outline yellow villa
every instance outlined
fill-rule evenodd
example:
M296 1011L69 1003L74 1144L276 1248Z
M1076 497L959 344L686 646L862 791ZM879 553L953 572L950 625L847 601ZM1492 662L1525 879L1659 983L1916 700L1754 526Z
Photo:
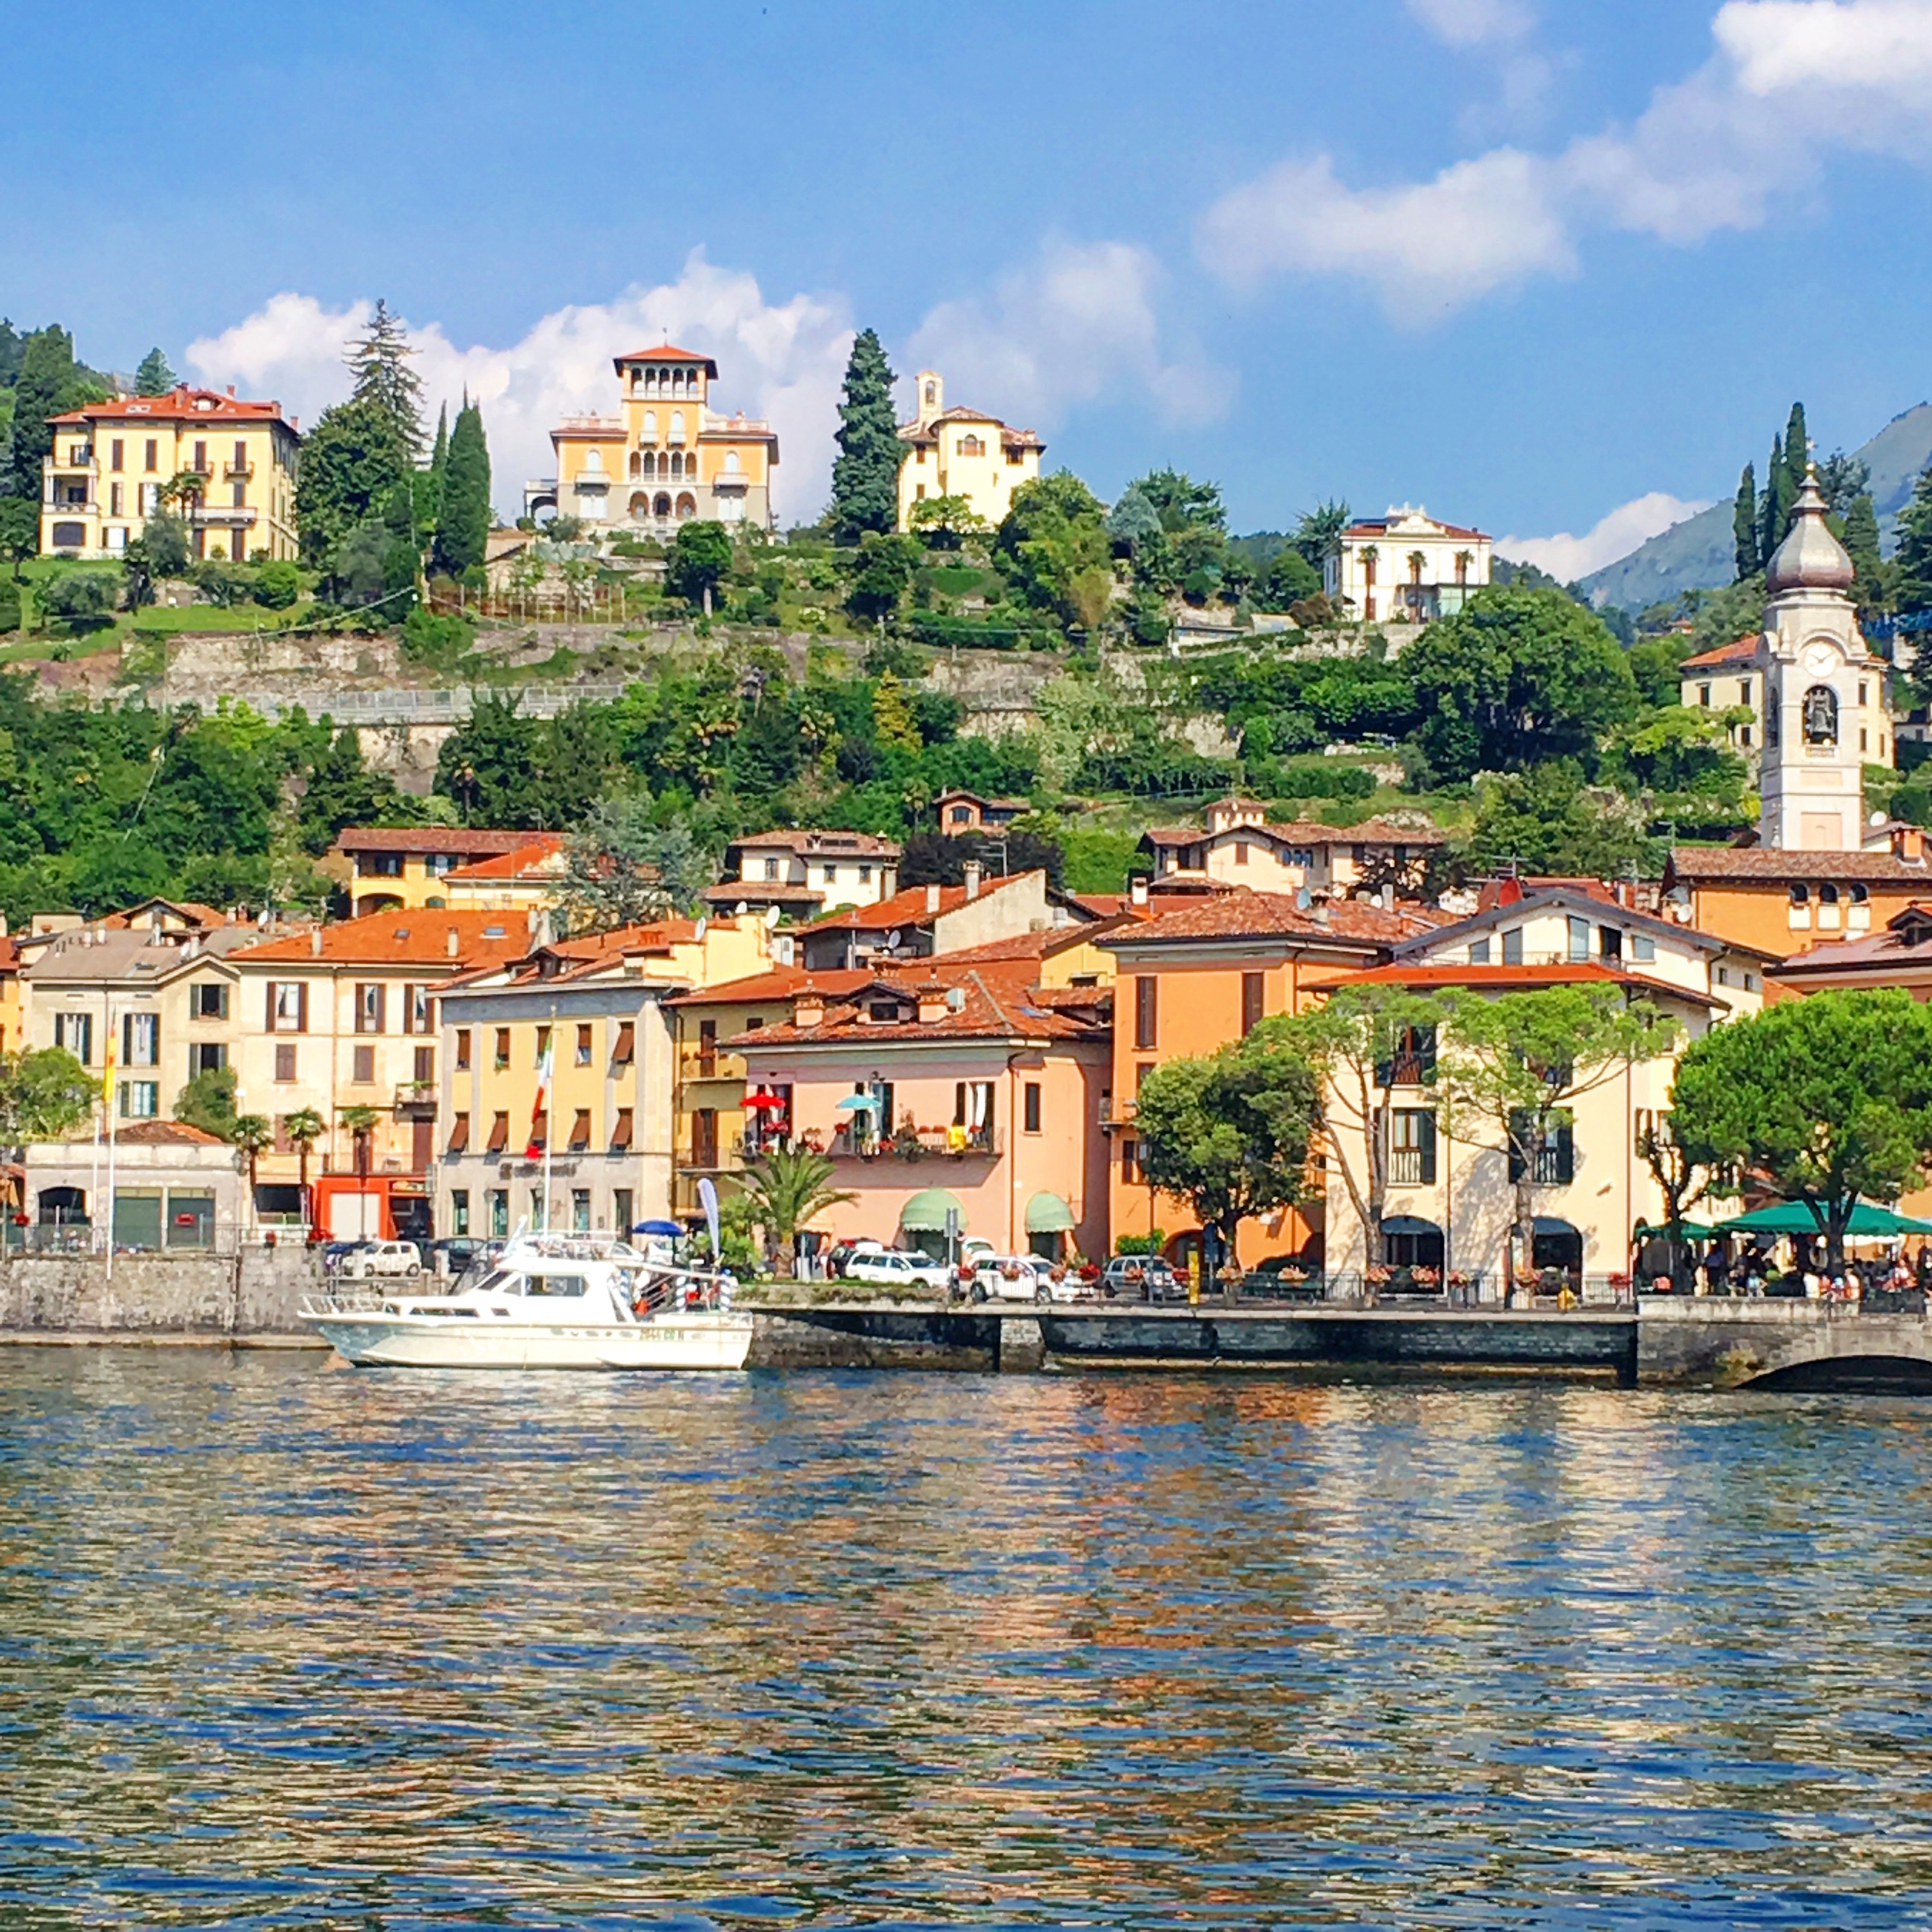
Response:
M52 417L53 452L44 462L40 542L41 553L85 558L116 557L144 532L147 518L162 506L162 491L172 484L180 494L172 500L188 524L196 556L237 560L294 559L298 552L294 508L300 444L296 418L284 418L279 403L237 400L232 386L224 392L182 386L164 396L122 397Z
M667 344L614 358L620 387L617 413L568 416L551 432L556 473L526 486L525 508L529 514L546 506L592 525L668 537L679 524L694 519L772 529L772 473L779 459L778 438L768 422L714 411L709 399L719 371L712 358Z
M921 500L944 496L964 498L974 514L992 526L1004 520L1016 489L1038 477L1044 443L1032 429L1015 429L984 412L962 406L946 406L943 378L936 370L926 370L916 377L917 411L914 421L899 427L897 434L907 448L898 474L898 526L909 530L914 508Z

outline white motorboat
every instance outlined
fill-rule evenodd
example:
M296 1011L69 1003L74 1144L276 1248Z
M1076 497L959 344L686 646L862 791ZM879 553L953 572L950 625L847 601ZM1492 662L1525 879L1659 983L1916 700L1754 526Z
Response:
M444 1292L332 1293L305 1300L299 1315L353 1365L506 1369L736 1370L744 1366L753 1335L753 1316L731 1312L730 1276L671 1265L648 1256L614 1236L536 1234L516 1235L495 1258Z

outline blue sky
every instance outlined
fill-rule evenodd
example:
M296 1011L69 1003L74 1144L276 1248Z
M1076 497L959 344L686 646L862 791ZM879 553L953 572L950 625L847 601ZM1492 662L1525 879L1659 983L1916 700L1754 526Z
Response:
M1583 532L1630 505L1597 548L1722 494L1800 395L1822 446L1853 445L1925 394L1931 201L1932 0L1078 0L931 9L855 1L724 0L688 14L592 0L566 8L343 3L249 15L189 4L32 10L14 21L4 142L19 190L0 209L0 308L23 326L61 320L94 363L127 369L156 340L181 369L314 412L340 392L339 340L379 293L420 331L431 386L482 394L503 508L545 461L544 428L559 410L608 404L608 355L664 334L719 356L722 402L772 416L784 437L781 513L808 515L822 497L836 382L850 327L877 326L902 372L933 360L960 399L1033 426L1105 496L1142 468L1168 462L1222 482L1238 527L1278 526L1326 494L1371 511L1404 500L1520 538Z

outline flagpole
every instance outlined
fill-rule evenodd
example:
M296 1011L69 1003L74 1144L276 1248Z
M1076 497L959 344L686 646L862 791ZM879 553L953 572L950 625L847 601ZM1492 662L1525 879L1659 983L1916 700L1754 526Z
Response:
M113 1274L115 1248L116 1135L112 1111L116 1064L111 995L104 998L104 1046L102 1102L106 1126L107 1150L106 1192L107 1218L106 1279L111 1282Z
M554 1064L557 1006L554 1001L550 1009L550 1022L542 1070L542 1086L540 1096L544 1109L545 1130L543 1152L543 1232L549 1232L552 1197L552 1150L554 1138Z

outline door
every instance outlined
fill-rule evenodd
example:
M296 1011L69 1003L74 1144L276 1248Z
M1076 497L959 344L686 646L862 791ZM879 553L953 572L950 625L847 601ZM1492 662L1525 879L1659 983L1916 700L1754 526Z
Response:
M412 1144L411 1162L412 1171L418 1173L426 1172L434 1161L434 1142L436 1123L434 1118L417 1118L412 1121Z
M694 1112L692 1131L692 1166L699 1170L716 1169L718 1165L717 1112L714 1108L700 1108Z

